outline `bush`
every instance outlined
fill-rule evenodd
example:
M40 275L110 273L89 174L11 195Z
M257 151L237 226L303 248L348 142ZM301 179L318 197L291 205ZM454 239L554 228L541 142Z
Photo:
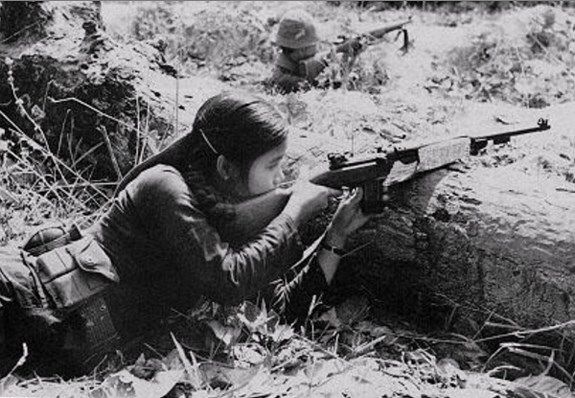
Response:
M270 42L272 21L268 21L253 5L211 3L209 8L200 8L187 3L174 5L158 4L151 7L140 7L132 24L132 34L139 40L155 40L162 36L166 46L166 55L171 59L177 58L187 69L196 69L203 66L207 66L219 71L240 57L247 58L252 61L271 62L274 56L273 47Z
M520 103L528 107L541 108L553 103L569 101L575 99L575 76L572 72L572 68L575 64L575 48L572 44L572 21L562 12L546 7L538 7L524 14L526 31L515 32L495 31L492 27L474 36L469 46L458 48L450 52L440 71L444 72L432 78L433 83L442 82L447 79L453 80L448 88L461 90L466 98L483 101L497 99L514 103Z

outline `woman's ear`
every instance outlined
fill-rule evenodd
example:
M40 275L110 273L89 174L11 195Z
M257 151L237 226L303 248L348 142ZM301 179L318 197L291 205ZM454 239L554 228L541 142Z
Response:
M222 180L227 181L233 179L238 178L238 171L234 164L227 159L224 155L219 155L217 159L216 164L217 171Z

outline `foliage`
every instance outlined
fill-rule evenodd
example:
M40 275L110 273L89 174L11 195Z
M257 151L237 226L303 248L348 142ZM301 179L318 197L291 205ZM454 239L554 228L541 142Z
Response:
M188 5L174 5L156 4L150 7L139 7L132 25L133 36L138 40L156 40L160 37L164 44L169 59L176 59L189 70L208 66L220 71L246 59L250 61L270 62L274 56L270 40L271 27L267 20L257 14L259 6L250 5L213 3L209 8L201 8L190 13Z
M502 100L506 102L522 104L531 108L541 108L553 103L574 100L575 76L571 69L575 64L575 48L570 44L573 42L572 19L562 12L548 7L539 7L524 12L528 29L521 37L509 37L509 32L493 26L473 36L469 46L453 49L443 63L437 63L438 73L430 79L429 89L435 88L453 93L462 92L466 98L482 101Z
M50 147L40 123L45 113L37 106L28 109L18 91L12 75L12 61L9 57L4 61L8 69L7 80L13 95L13 104L19 115L33 126L33 133L26 134L3 110L0 114L7 128L0 128L0 157L2 166L0 170L0 179L3 183L0 192L2 217L0 223L3 227L0 233L0 244L6 244L12 240L20 238L34 225L53 219L74 217L80 222L83 218L89 219L95 216L93 212L108 201L109 193L108 184L90 180L78 165L86 153L81 154L71 147L67 148L71 155L69 163L60 158L61 144L55 153ZM13 223L18 220L18 227Z
M224 356L212 352L209 358L200 356L200 350L187 348L175 335L171 334L174 349L162 357L140 355L133 364L101 378L86 378L66 382L39 378L23 383L12 377L3 379L0 394L35 396L38 392L44 396L105 398L118 396L131 397L191 397L252 396L298 397L304 395L334 394L353 397L387 396L392 397L459 397L466 393L474 397L536 396L543 394L558 398L571 396L568 386L557 379L544 374L522 378L509 382L483 374L462 370L456 361L448 357L437 357L429 346L422 348L422 342L434 340L396 327L377 327L367 321L350 321L346 325L336 318L327 324L319 320L315 320L315 328L297 333L288 325L281 324L276 314L266 309L265 305L258 306L247 302L234 309L204 305L187 318L208 324L213 333L212 338ZM322 343L311 338L312 330L316 336L332 336ZM339 321L339 326L334 329L332 321Z

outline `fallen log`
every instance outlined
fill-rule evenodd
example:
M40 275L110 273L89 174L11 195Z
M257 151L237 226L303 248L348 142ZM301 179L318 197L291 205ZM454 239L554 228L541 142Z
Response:
M394 192L394 200L390 208L360 232L351 246L370 245L358 254L360 266L354 267L363 289L368 291L380 304L409 315L420 324L461 321L459 330L471 333L491 315L510 324L530 328L560 324L575 319L575 186L572 172L575 167L572 150L574 133L568 105L550 111L553 130L538 137L519 138L513 147L488 149L488 154L464 161L451 170L441 170L409 182ZM570 170L547 166L541 161L553 156L570 158ZM524 121L534 116L523 111ZM566 334L575 335L573 328L566 328Z

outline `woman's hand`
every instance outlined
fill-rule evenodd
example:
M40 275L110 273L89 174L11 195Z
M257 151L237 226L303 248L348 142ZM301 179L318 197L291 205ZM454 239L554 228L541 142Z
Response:
M366 223L371 218L364 214L360 207L360 203L363 196L363 189L358 187L342 199L337 209L327 230L325 240L329 245L340 248L344 246L348 236Z
M284 212L291 216L297 226L301 225L317 215L328 206L328 198L334 196L342 195L342 191L317 185L307 181L303 181L298 183L292 188L293 192L284 210Z

